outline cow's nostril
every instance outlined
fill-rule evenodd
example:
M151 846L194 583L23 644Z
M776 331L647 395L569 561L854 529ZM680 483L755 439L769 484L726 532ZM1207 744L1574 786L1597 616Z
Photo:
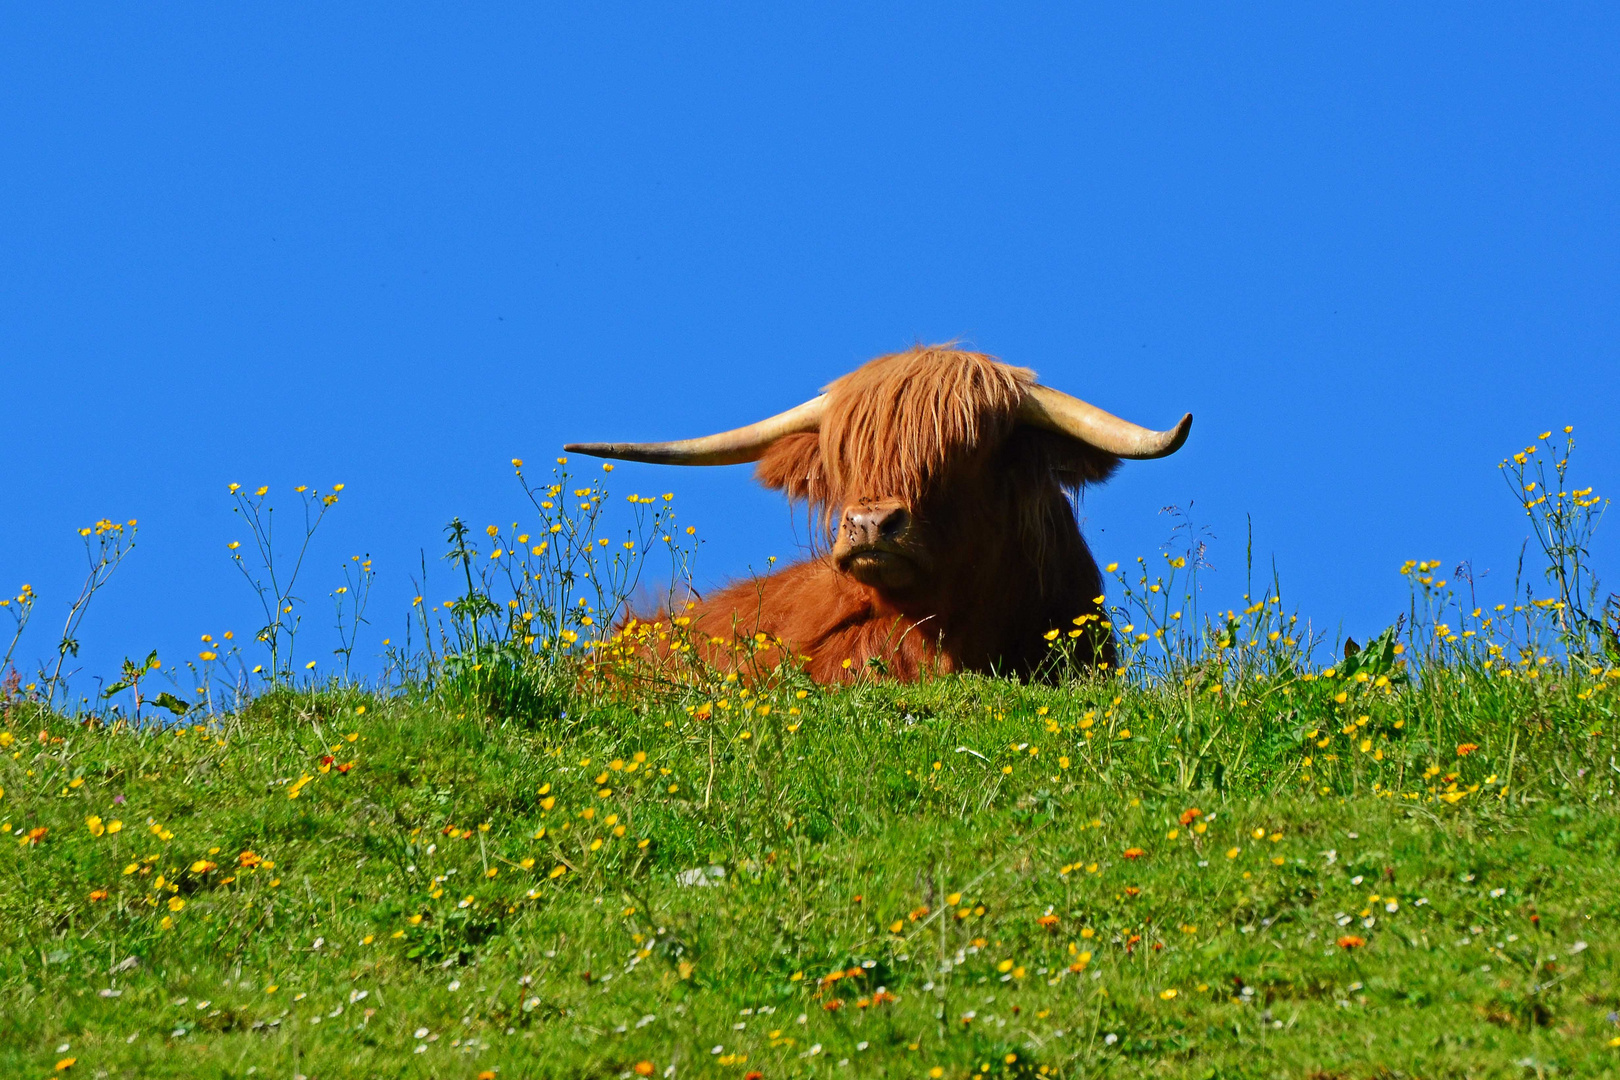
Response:
M864 503L847 508L842 521L842 532L846 543L853 547L861 547L882 542L896 543L908 530L911 524L911 516L903 506Z

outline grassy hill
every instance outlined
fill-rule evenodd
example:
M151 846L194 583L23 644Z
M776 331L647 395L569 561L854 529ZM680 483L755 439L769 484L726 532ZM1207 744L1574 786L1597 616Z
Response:
M1620 1074L1620 873L1615 720L1620 672L1552 664L1508 677L1464 665L1430 670L1420 686L1341 671L1231 683L1135 685L1104 675L1051 688L972 678L830 690L798 686L573 698L560 708L504 716L464 682L387 698L341 689L272 692L241 711L180 728L82 725L15 703L5 717L0 788L0 1075L143 1077L1095 1076L1286 1077L1605 1075Z
M59 678L87 606L133 546L135 522L82 529L91 570L50 669L0 687L0 1077L619 1077L1491 1077L1620 1075L1620 813L1616 707L1620 702L1620 596L1603 597L1585 559L1606 502L1570 479L1567 427L1501 463L1545 564L1488 611L1430 560L1402 565L1413 602L1398 627L1322 666L1323 643L1271 587L1224 614L1204 608L1202 540L1184 519L1161 559L1110 566L1108 619L1050 629L1051 685L955 676L896 686L877 663L837 690L753 665L781 643L743 634L736 677L703 665L675 625L617 627L651 550L668 551L676 581L689 580L692 554L664 498L629 496L629 539L610 542L603 480L530 479L513 463L539 524L477 531L453 521L447 556L466 592L437 606L418 596L405 645L390 647L379 691L340 678L318 685L294 659L297 561L275 573L267 488L230 487L254 543L230 549L266 613L253 661L228 633L182 664L131 661L98 702L74 701ZM373 576L359 555L332 596L346 672ZM1063 659L1083 633L1111 635L1128 671L1077 671ZM130 722L159 669L175 691L146 699L186 720ZM301 488L305 546L338 495ZM15 623L5 670L36 599L28 588L2 606Z

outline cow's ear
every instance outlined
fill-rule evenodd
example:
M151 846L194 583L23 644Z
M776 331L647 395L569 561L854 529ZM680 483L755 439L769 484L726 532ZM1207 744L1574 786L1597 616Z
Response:
M1037 438L1054 477L1061 486L1071 489L1105 481L1118 469L1121 459L1115 455L1070 438L1049 432L1028 432Z
M825 491L825 477L817 432L808 432L789 435L776 440L759 460L756 466L756 478L765 487L781 491L791 499L798 501L821 501Z

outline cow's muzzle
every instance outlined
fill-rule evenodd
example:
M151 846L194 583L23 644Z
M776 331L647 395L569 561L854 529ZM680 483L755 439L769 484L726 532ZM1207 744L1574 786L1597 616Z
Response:
M904 588L914 583L918 569L916 557L909 544L913 520L907 508L894 499L857 502L846 507L839 524L832 553L835 564L840 571L867 585L890 589Z

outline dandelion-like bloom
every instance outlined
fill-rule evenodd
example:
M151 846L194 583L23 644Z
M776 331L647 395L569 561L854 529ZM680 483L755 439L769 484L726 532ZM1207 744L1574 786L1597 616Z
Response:
M1123 853L1124 857L1128 859L1134 860L1139 858L1145 854L1145 850L1138 847L1132 847L1127 849Z
M1336 944L1341 948L1347 951L1363 946L1367 943L1363 937L1356 935L1346 935L1338 938Z
M1472 743L1462 743L1457 746L1456 751L1458 757L1464 757L1479 749L1478 744Z

